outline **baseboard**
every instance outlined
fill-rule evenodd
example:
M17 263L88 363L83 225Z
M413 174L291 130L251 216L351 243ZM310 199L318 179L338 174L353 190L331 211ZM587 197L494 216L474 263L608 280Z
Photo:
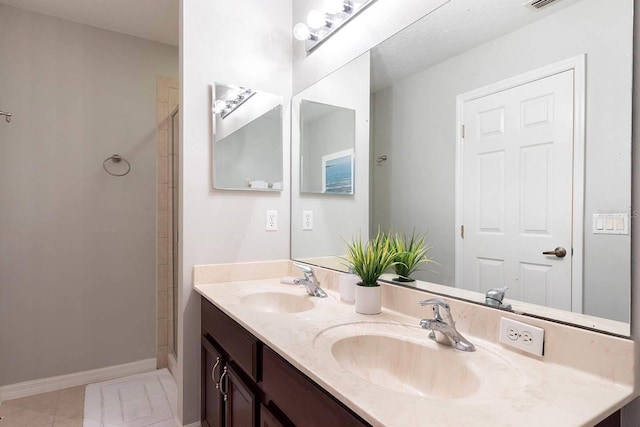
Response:
M97 382L104 381L121 377L152 371L156 369L157 358L151 358L130 363L81 372L58 376L24 382L0 387L0 404L5 400L18 398L62 389Z
M201 422L194 422L196 423L187 424L189 425L184 425L184 427L201 427Z

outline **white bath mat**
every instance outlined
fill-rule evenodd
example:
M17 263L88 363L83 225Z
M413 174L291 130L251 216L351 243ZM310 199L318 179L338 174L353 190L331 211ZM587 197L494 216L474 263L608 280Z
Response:
M176 420L177 396L177 389L175 381L167 369L164 369L146 373L88 385L85 392L84 427L178 427Z

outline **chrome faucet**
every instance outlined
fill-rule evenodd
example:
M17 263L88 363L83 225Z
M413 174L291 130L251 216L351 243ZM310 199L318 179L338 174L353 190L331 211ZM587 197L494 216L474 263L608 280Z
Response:
M489 306L499 308L505 310L511 310L512 306L509 304L504 304L503 299L508 288L507 286L500 288L495 288L489 289L486 293L485 300L485 304Z
M315 275L313 268L309 266L301 264L295 263L293 264L302 270L305 277L303 278L294 279L294 283L306 286L308 295L323 298L327 297L326 292L320 288L320 284Z
M455 327L455 323L451 315L449 304L443 300L439 299L432 299L417 302L423 306L431 306L433 311L433 319L421 319L420 326L424 329L430 329L429 338L437 342L435 331L443 334L450 340L453 347L461 351L465 351L470 352L475 351L475 346L468 341L463 335L459 333Z

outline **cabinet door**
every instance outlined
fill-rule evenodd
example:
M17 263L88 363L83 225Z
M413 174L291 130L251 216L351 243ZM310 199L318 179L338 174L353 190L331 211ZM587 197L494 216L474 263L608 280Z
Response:
M262 404L260 406L260 427L285 427L281 422L280 423L274 414L272 414L270 410Z
M215 348L205 337L202 337L202 368L201 415L203 426L208 427L223 427L223 402L219 387L220 378L223 371L223 367L226 362L222 353Z
M287 362L271 349L265 346L262 353L263 360L261 389L265 394L265 399L270 400L296 425L307 427L363 427L369 425L356 415L352 413L315 383Z
M225 377L223 383L224 387L223 391L226 395L225 409L226 417L225 427L255 427L257 419L256 414L256 397L254 392L245 384L232 365L228 364L225 368Z
M620 427L621 423L621 412L622 411L618 410L606 419L597 424L596 427Z

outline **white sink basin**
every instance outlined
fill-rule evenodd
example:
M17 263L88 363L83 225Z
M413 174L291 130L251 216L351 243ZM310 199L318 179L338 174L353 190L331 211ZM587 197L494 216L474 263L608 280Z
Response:
M451 351L421 345L410 341L379 335L360 335L341 339L332 345L332 355L344 369L363 379L373 383L399 392L441 398L460 398L476 393L480 387L480 380L465 364L463 358L456 357Z
M307 311L314 308L314 304L308 295L296 295L280 292L260 292L247 295L241 297L240 302L244 307L257 311L272 313L297 313Z
M477 352L462 352L451 347L434 342L428 338L428 332L417 326L380 322L364 322L343 324L326 329L317 335L314 341L314 347L318 354L325 354L330 362L326 367L354 377L352 381L362 381L365 388L367 384L389 391L415 397L445 400L471 398L509 398L523 391L527 382L518 368L494 351L468 337L471 342L475 344Z

